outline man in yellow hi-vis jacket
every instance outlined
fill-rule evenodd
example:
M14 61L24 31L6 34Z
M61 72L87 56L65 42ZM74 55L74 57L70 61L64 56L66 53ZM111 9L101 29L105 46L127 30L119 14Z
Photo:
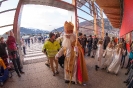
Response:
M43 48L43 52L46 53L48 58L50 62L50 66L53 72L53 76L55 76L55 74L59 74L58 69L58 62L59 61L55 60L55 56L59 50L60 49L60 45L58 41L55 40L55 34L54 33L50 33L49 35L50 39L45 42ZM56 72L55 70L53 64L54 66L53 62L55 62L56 66Z

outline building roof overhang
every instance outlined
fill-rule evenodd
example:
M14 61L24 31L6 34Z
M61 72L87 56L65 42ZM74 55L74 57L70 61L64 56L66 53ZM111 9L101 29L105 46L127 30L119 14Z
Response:
M80 0L80 3L77 2L79 7L82 7L84 3L85 4L87 2L95 1L98 6L103 9L103 11L106 15L109 20L114 28L120 28L121 26L123 14L123 0Z
M38 5L36 4L43 5L56 7L67 10L72 11L76 10L74 9L74 5L71 4L61 0L24 0L24 4L34 4Z
M123 13L123 1L121 0L96 0L96 3L100 6L98 7L102 8L107 17L110 21L113 27L116 28L120 28L121 26L122 19Z

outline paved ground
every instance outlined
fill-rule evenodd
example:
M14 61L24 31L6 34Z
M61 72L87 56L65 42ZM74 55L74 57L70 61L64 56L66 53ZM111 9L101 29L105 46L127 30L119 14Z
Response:
M4 84L3 88L68 88L68 85L64 83L63 70L64 69L60 68L59 69L60 74L54 77L53 78L52 74L51 69L45 66L46 56L41 53L41 49L42 45L40 44L35 44L30 48L31 49L27 48L27 55L25 57L25 64L23 68L23 69L25 72L25 73L20 79L14 71L13 76L13 77L8 79L6 83ZM103 70L95 71L94 67L95 63L93 62L95 62L93 58L85 57L86 61L89 75L89 81L85 84L87 84L86 86L80 85L71 85L71 88L126 88L125 84L123 84L123 82L126 78L126 76L124 74L126 70L124 69L120 69L118 76L114 75L115 74L107 73L107 72ZM39 55L39 59L38 57Z

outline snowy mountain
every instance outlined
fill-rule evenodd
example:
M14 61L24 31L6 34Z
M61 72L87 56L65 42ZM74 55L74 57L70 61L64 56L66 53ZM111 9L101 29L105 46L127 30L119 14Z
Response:
M49 31L38 29L29 28L21 27L20 30L21 35L26 34L40 34L43 33L41 34L48 33L49 33Z
M84 21L79 23L80 28L78 29L80 30L84 30L88 28L88 29L92 29L93 31L93 20L89 20L91 21ZM104 19L104 26L105 30L112 30L113 28L108 20L109 19ZM50 32L58 32L56 31L61 32L64 30L64 27L60 27L60 28L55 29ZM101 26L101 22L99 21L97 21L97 25L100 27Z

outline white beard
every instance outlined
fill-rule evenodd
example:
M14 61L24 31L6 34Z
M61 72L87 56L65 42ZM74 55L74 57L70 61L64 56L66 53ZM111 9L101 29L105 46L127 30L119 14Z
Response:
M66 36L63 37L62 46L68 49L71 49L72 48L71 43L74 42L75 38L74 36L71 36L70 39L65 37Z
M71 47L71 40L69 39L64 37L63 39L62 46L68 49L72 48Z

